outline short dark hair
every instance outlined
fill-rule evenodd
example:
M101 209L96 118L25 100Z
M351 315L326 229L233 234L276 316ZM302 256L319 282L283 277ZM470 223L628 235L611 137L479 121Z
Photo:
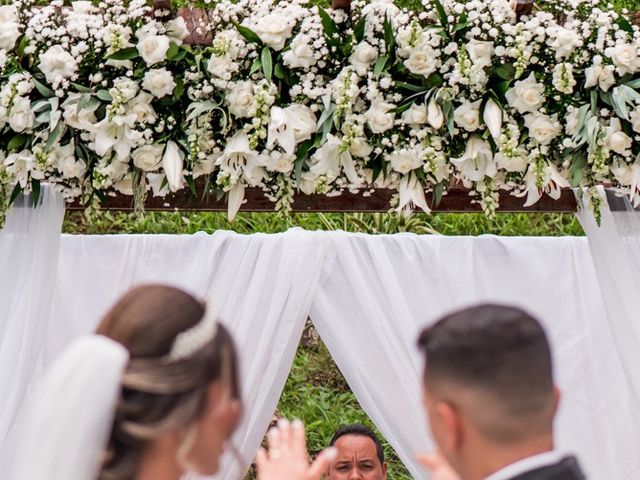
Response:
M384 464L384 450L381 441L374 431L362 424L352 424L343 426L336 431L331 440L329 445L334 446L338 439L346 435L351 435L364 436L370 438L374 443L376 447L376 452L381 465Z
M473 388L488 394L509 418L530 417L547 412L553 403L553 382L551 350L545 333L539 322L532 316L519 308L507 306L485 304L454 312L442 318L432 326L424 329L419 338L419 345L425 356L424 382L427 387L437 386L440 382L451 382L461 386Z

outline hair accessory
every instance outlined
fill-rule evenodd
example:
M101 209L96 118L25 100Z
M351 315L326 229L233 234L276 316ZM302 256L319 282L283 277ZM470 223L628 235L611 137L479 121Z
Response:
M216 316L211 308L207 307L201 320L194 326L178 334L174 340L170 352L162 358L170 362L182 360L190 357L213 339L216 333L218 324Z

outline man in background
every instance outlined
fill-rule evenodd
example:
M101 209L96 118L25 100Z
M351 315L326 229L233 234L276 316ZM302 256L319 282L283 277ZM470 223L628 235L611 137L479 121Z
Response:
M384 459L384 453L382 445L376 434L364 425L356 424L342 427L336 432L331 440L330 445L336 448L337 454L335 458L329 465L327 475L328 480L387 480L387 466Z
M424 383L424 401L434 439L439 449L439 454L422 456L422 462L432 471L432 480L449 480L459 477L464 480L581 480L585 478L574 457L564 457L554 449L552 429L560 395L553 382L550 347L543 329L536 319L518 308L494 305L482 305L449 314L420 334L419 345L425 356Z

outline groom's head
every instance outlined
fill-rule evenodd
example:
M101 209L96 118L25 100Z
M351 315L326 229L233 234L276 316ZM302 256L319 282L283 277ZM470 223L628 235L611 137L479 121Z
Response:
M507 457L511 451L514 457L525 456L550 448L552 440L552 423L558 400L558 395L553 383L550 347L543 329L537 320L518 308L494 305L480 305L447 315L432 326L425 329L420 335L419 346L425 355L424 384L424 399L433 435L442 453L464 478L474 478L478 472L472 472L477 456L499 451Z

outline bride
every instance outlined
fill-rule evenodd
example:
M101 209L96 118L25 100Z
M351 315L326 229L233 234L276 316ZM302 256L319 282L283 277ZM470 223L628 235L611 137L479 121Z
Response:
M241 418L242 408L235 346L227 329L218 323L211 309L185 292L168 286L150 285L133 289L117 302L99 325L96 334L77 339L64 351L48 372L28 418L25 433L13 474L13 480L178 480L186 471L210 476L218 471L220 458ZM332 452L323 452L313 465L309 465L304 444L304 430L300 423L283 423L268 435L270 454L260 450L257 459L259 480L318 480L323 473Z

